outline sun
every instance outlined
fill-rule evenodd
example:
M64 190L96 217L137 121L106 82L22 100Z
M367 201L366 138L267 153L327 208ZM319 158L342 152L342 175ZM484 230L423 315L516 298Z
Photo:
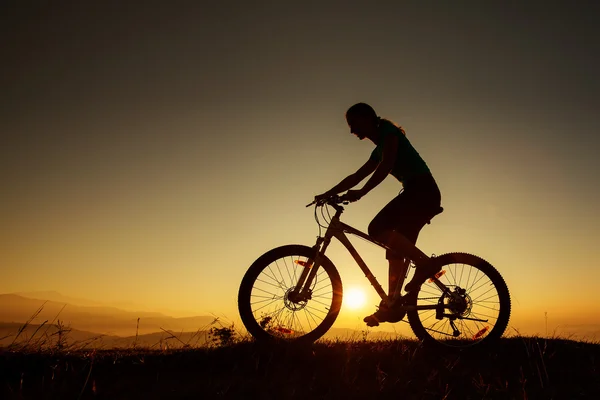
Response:
M366 302L366 298L365 294L363 290L358 288L352 288L345 292L343 297L344 301L344 304L349 308L354 310L362 308Z

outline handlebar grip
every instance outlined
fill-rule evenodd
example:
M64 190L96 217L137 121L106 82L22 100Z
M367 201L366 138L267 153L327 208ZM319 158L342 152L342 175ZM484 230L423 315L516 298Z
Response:
M345 194L341 196L337 195L332 195L329 199L322 201L319 202L319 205L330 204L330 205L337 204L342 204L346 205L350 203L349 201L344 199ZM315 204L317 204L317 200L313 200L313 201L305 206L305 207L309 207Z

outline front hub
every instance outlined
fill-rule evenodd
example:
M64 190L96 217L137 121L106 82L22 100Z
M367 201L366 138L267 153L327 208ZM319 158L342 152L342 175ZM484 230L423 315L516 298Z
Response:
M286 308L293 311L297 311L302 310L306 306L307 302L305 299L300 297L300 295L293 292L293 288L289 288L286 292L284 296L284 303Z

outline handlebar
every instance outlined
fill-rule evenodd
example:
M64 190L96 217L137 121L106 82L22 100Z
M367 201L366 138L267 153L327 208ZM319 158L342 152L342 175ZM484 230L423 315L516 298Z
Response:
M348 200L345 200L345 195L340 196L336 195L334 195L326 199L320 200L318 202L314 200L310 203L305 206L308 207L316 204L316 206L320 206L327 205L336 206L340 204L346 205L350 203Z

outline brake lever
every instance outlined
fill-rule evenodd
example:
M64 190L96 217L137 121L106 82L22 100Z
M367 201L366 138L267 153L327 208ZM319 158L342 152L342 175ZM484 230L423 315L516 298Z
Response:
M312 202L306 205L306 207L309 207L316 204L319 205L324 204L325 201L321 200L318 202L315 200L312 201Z

